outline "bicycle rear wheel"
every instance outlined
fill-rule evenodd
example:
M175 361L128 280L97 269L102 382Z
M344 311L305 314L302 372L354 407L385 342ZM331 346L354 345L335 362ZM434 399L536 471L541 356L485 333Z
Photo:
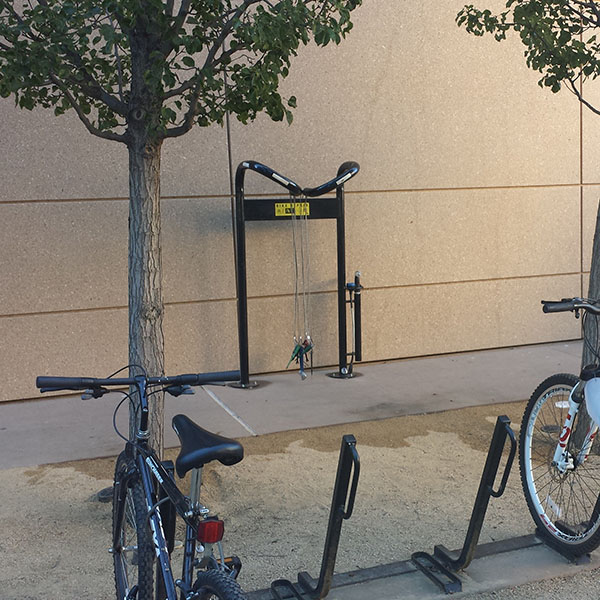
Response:
M113 555L116 591L118 599L131 598L138 600L154 600L154 545L147 517L147 510L143 488L139 477L130 474L135 470L135 463L125 450L119 456L116 464L113 491ZM119 490L122 485L126 486L125 493L119 498Z
M577 465L577 457L591 422L583 401L574 420L567 450L573 459L573 467L562 472L553 464L555 451L569 410L569 395L579 379L573 374L556 374L541 383L531 396L524 413L520 433L520 470L522 485L529 509L540 534L553 545L575 556L583 555L592 551L600 545L600 458L597 437L585 462Z
M197 574L197 578L193 588L196 593L199 600L246 600L246 597L238 583L232 577L221 571L214 569L215 570L199 571Z

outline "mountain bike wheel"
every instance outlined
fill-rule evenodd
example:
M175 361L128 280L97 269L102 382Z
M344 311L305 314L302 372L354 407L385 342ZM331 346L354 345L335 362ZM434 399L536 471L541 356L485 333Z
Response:
M143 487L138 477L126 477L135 467L133 459L126 452L122 452L117 459L113 492L113 538L116 542L113 548L113 552L116 592L118 599L133 597L137 600L154 600L154 545L147 517L147 511ZM117 496L120 481L127 486L124 500L120 500Z
M239 585L232 577L221 571L214 569L204 571L198 571L197 578L193 588L196 593L199 600L246 600L246 597Z
M575 418L567 449L574 461L574 467L561 473L553 463L554 455L569 409L569 394L579 380L574 374L556 374L541 383L531 396L524 413L519 437L521 482L530 512L539 532L550 544L575 556L579 556L591 552L600 545L600 460L597 435L586 461L577 465L577 457L591 422L583 401Z

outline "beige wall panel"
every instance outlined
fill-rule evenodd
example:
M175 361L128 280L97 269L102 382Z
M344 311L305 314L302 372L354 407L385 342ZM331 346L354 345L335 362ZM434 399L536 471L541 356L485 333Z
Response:
M161 167L161 192L163 196L208 196L225 195L230 196L230 182L226 135L226 130L218 125L207 128L196 127L187 134L179 138L165 140L163 147L163 153Z
M553 94L537 86L538 75L524 65L522 45L517 38L498 45L490 35L479 39L456 27L455 16L465 3L461 0L442 2L410 0L369 2L354 12L355 28L340 46L318 49L313 45L301 48L283 88L283 96L296 95L299 104L292 127L262 117L248 127L233 122L233 164L249 158L263 162L306 187L331 179L342 161L357 160L363 169L357 178L348 184L348 190L402 189L577 182L579 174L579 106L568 93ZM248 191L267 189L256 174L248 182Z
M128 160L126 147L122 144L100 139L89 134L73 113L56 118L51 110L38 109L30 111L16 109L12 100L0 99L0 172L3 183L0 193L0 202L35 199L103 198L128 197ZM229 194L229 177L225 130L219 126L208 128L196 128L185 136L164 142L162 160L162 196L203 195Z
M596 184L600 183L600 145L597 143L600 135L600 115L596 114L586 107L582 106L581 110L582 122L582 175L584 183L589 183ZM594 81L589 81L583 85L583 90L584 98L593 105L596 109L600 109L600 86L598 80ZM575 97L572 102L579 104Z
M0 313L5 315L25 313L59 311L88 308L127 306L127 201L112 201L0 204L0 254L3 258L0 264Z
M464 190L397 193L348 194L346 207L347 233L347 262L349 275L356 269L362 272L365 286L374 287L578 272L580 268L579 239L579 221L580 203L578 187ZM562 234L557 235L557 223Z
M7 385L3 387L0 401L15 400L40 396L34 384L36 375L105 376L127 364L127 308L53 314L30 315L0 319L0 336L3 346L3 371ZM196 372L239 368L235 301L170 305L166 307L164 325L165 338L166 370L172 372Z
M570 315L543 315L540 300L566 297L577 294L579 289L579 275L531 278L425 286L367 291L363 295L363 360L380 360L386 358L395 358L572 339L579 337L579 322Z
M0 99L0 168L3 184L0 190L0 201L11 201L37 199L92 198L123 197L127 195L127 151L124 145L100 139L89 134L74 114L55 117L52 110L38 109L31 111L17 109L11 99Z
M302 290L301 267L302 235L307 242L304 246L309 284L312 291L337 290L337 254L336 221L329 220L310 220L303 224L299 219L294 226L292 221L249 222L246 226L246 248L248 291L249 296L267 296L293 293L295 288L294 235L296 239L296 249L298 258L299 280L299 290Z
M5 382L0 393L0 400L15 400L40 396L35 384L35 376L41 375L86 376L106 376L127 364L127 309L116 309L56 314L32 315L0 319L0 338L2 342L2 371Z
M164 320L166 364L165 368L168 373L174 373L217 371L239 369L239 360L237 339L237 316L235 300L226 301L193 303L167 306Z
M166 302L180 302L212 299L235 298L236 292L230 198L201 198L199 199L166 199L162 201L164 294Z
M127 306L127 228L128 208L126 200L104 201L0 204L0 294L0 313L5 315L94 308ZM235 277L230 203L228 199L164 199L162 208L163 232L164 295L167 302L193 301L213 298L231 298L235 296Z

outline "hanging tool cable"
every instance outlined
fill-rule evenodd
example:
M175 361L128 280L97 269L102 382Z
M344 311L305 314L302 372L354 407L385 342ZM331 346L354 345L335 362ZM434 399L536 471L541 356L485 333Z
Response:
M312 371L314 343L311 336L310 328L310 244L308 226L308 203L303 196L294 196L290 194L293 251L294 261L294 319L293 323L294 337L294 347L289 361L286 368L294 361L299 365L299 372L302 380L307 379L306 366L310 363Z

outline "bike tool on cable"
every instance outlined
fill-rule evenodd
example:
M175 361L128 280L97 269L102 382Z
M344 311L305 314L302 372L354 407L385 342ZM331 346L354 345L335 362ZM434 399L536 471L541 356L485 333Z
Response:
M299 374L302 380L307 379L306 366L310 363L312 372L314 342L310 332L311 313L310 308L311 293L310 286L310 244L308 224L308 205L303 195L297 196L290 194L293 254L294 274L294 319L293 323L294 333L293 339L294 347L286 368L294 361L299 365Z

